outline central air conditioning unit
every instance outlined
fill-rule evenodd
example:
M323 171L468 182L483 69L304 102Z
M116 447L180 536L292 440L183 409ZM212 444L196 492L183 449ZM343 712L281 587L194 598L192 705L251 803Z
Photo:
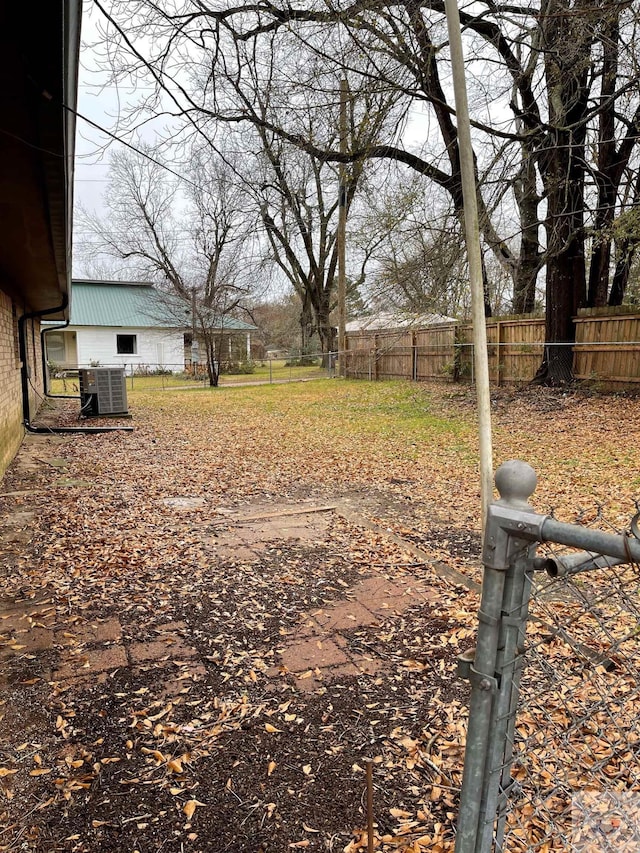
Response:
M106 415L124 415L128 414L125 372L123 368L92 368L79 370L79 379L81 406L81 415L88 417Z

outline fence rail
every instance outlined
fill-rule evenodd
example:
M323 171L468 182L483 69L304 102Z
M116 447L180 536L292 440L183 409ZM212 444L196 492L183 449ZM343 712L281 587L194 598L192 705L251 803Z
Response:
M460 657L459 671L471 684L470 709L455 853L490 853L494 851L603 853L640 850L640 735L636 726L640 701L640 668L637 651L640 628L640 599L638 513L624 534L562 522L536 513L527 503L537 483L533 470L522 462L508 462L497 471L496 484L502 497L489 508L483 556L484 571L476 647Z
M471 324L447 323L423 329L349 333L347 337L346 372L347 377L373 380L402 378L420 381L435 379L449 381L474 381L472 330ZM640 314L618 311L581 311L575 319L576 342L568 344L573 354L573 373L576 379L593 381L612 388L640 383ZM492 319L486 323L490 381L496 385L528 382L533 379L544 355L545 339L545 318L524 316Z
M124 370L127 386L131 390L167 390L185 387L203 387L209 385L209 378L205 364L191 365L164 363L150 364L112 364L68 366L50 374L49 385L53 394L79 392L78 371L84 367L118 367ZM334 377L336 365L336 353L327 355L315 354L301 356L297 354L277 359L271 358L258 359L248 363L222 364L219 379L220 386L254 383L259 384L292 382L308 379Z

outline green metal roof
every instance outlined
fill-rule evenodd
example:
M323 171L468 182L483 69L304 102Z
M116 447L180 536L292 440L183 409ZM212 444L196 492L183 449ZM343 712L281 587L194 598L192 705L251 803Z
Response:
M190 328L192 315L190 304L157 291L150 282L95 282L73 280L70 325L75 326L178 328ZM257 327L240 320L226 316L218 327L230 331L251 331Z

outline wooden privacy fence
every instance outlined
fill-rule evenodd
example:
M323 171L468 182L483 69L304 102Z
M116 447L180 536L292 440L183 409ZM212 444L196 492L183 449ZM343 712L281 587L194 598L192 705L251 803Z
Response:
M446 323L413 330L404 329L394 330L349 332L346 339L346 373L348 377L374 380L403 378L417 380L473 381L473 358L472 325L463 323ZM640 383L640 313L632 313L629 308L583 309L574 320L576 327L576 341L573 346L573 372L576 379L593 381L614 388ZM532 380L542 360L545 343L545 322L543 317L522 316L489 319L486 323L490 380L494 384L526 383Z
M442 378L453 374L456 358L456 324L445 324L417 330L348 333L347 338L347 375L354 378L382 379L401 378L410 378L418 381Z
M576 343L574 349L574 378L585 380L600 380L614 386L640 382L640 313L633 313L628 310L614 309L608 312L581 311L576 319Z

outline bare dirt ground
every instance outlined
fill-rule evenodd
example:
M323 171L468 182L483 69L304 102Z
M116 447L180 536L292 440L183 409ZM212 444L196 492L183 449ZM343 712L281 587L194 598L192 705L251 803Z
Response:
M366 850L365 770L372 761L376 851L452 850L462 759L467 686L456 677L456 656L474 643L479 555L479 531L467 523L476 489L463 486L473 468L473 454L456 433L434 459L417 463L368 451L345 467L341 446L306 435L307 457L292 437L279 436L280 459L273 458L260 435L235 411L182 411L165 400L134 412L135 432L93 436L30 435L1 484L0 726L0 850L168 853ZM459 497L456 512L433 510L446 463L449 495ZM71 404L58 403L48 417L71 424L75 415ZM549 416L544 406L518 401L530 418ZM467 399L453 403L466 412Z

